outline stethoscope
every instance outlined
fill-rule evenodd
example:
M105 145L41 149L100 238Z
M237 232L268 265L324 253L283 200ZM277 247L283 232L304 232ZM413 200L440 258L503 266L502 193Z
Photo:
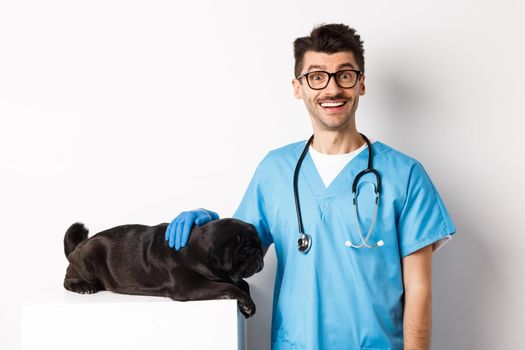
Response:
M379 195L381 187L381 182L379 173L372 167L373 159L373 152L371 143L366 136L360 133L360 134L366 142L368 147L368 167L356 175L352 184L353 204L356 224L361 241L359 245L354 244L349 240L345 241L345 246L349 247L358 248L365 247L370 248L383 246L384 242L380 240L376 243L368 243L369 239L374 227L376 219L379 200ZM357 208L357 186L360 178L369 173L374 174L378 185L374 187L375 197L375 207L371 225L365 238L363 237L362 228L358 217ZM297 216L299 232L298 249L301 253L306 253L310 250L312 242L311 236L305 233L303 227L297 185L299 171L304 158L306 155L315 135L312 135L306 144L306 145L300 156L295 169L293 181L293 185L295 204Z

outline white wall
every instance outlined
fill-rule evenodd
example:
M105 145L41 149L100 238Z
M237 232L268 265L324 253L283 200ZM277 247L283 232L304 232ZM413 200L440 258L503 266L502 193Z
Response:
M18 349L19 308L24 297L61 285L66 263L62 249L63 233L72 222L81 220L94 232L123 223L153 224L169 221L182 210L203 207L215 210L224 218L233 214L258 162L268 150L308 137L312 130L303 103L292 96L293 57L292 41L309 33L313 25L322 22L342 22L356 27L366 43L367 95L361 98L357 119L359 130L421 160L441 194L459 230L455 239L434 256L433 349L491 349L518 348L521 340L524 311L521 242L525 225L524 182L524 122L525 50L523 46L525 9L522 1L312 1L276 2L210 1L183 2L163 1L28 1L0 0L0 277L0 349ZM258 309L256 316L247 323L250 349L268 349L275 260L273 249L267 254L265 270L249 280Z

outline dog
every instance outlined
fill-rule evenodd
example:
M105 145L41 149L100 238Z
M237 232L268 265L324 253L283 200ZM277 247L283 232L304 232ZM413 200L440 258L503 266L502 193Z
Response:
M170 248L165 238L167 223L151 226L134 224L118 226L98 233L88 239L88 231L82 223L77 222L70 226L64 237L64 251L69 262L64 281L64 286L67 290L79 293L89 294L104 290L125 294L163 296L179 301L219 299L237 299L240 312L247 318L252 317L255 313L256 307L250 296L249 285L244 279L263 269L263 253L260 239L253 225L233 218L227 218L213 221L201 226L194 225L186 247L178 251Z

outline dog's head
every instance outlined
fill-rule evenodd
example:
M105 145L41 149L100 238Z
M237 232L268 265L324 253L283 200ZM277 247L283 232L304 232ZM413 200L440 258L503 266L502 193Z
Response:
M248 277L260 271L263 267L263 253L260 239L256 231L254 226L243 221L231 218L212 221L200 227L200 235L201 247L208 251L206 253L206 264L217 276L229 278L235 282Z

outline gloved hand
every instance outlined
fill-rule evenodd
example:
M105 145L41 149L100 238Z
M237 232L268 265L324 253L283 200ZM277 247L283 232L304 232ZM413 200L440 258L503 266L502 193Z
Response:
M169 247L178 250L186 246L192 228L195 223L200 226L208 222L219 219L218 214L212 211L201 208L190 211L186 211L179 214L167 227L165 235L165 240L169 241Z

